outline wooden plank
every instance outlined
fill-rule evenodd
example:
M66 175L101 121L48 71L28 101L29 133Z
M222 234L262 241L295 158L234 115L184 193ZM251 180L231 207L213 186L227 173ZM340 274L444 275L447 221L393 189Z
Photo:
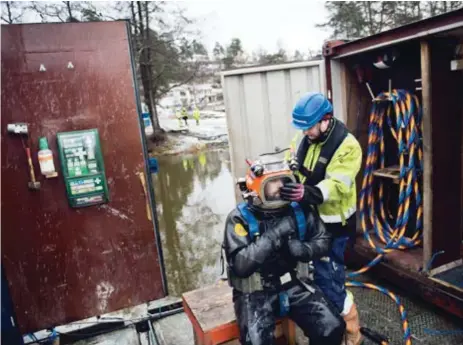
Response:
M195 317L203 332L207 333L207 332L222 326L233 323L235 320L235 315L232 300L232 289L227 285L225 284L221 286L215 285L185 293L183 296L184 304L188 305L192 313Z
M448 64L448 59L455 52L446 40L429 39L430 61L431 103L432 157L431 185L432 189L432 228L431 255L443 250L443 254L436 256L432 264L433 268L461 258L460 251L461 235L462 235L460 214L463 208L460 191L462 187L461 161L461 150L462 136L461 132L463 104L461 100L461 91L463 87L463 79L461 73L450 71ZM430 212L425 209L424 213L425 217ZM425 166L424 174L428 168ZM448 130L450 125L453 130Z
M432 185L432 129L431 125L432 121L431 115L432 104L431 65L430 46L428 41L421 41L421 68L422 90L423 114L423 158L424 162L423 183L423 263L423 267L426 267L432 255L432 200L433 196Z
M235 340L227 341L226 343L220 344L223 345L240 345L240 343L239 339L233 339Z
M195 337L195 344L201 344L205 345L216 344L227 344L234 339L239 339L239 330L235 316L232 299L232 289L227 285L214 285L205 288L192 291L185 293L182 297L184 309L193 326ZM285 337L290 345L295 345L295 324L288 319L277 319L275 329L275 338Z
M399 166L390 166L392 167L382 168L384 169L379 169L373 172L374 177L375 176L392 179L394 184L398 184L399 182L400 169Z
M221 344L232 339L239 339L239 328L235 320L231 323L228 323L209 331L205 335L205 344Z
M239 329L237 323L233 322L232 324L227 324L210 331L205 335L205 339L204 344L222 344L232 339L239 339ZM287 318L283 319L279 319L276 321L274 334L275 340L283 337L288 340L288 345L295 345L295 325L292 321Z
M193 326L193 330L195 341L195 345L200 345L204 343L204 333L198 321L197 320L195 315L190 308L186 300L182 297L184 310Z
M454 261L438 267L430 271L430 276L434 276L438 274L446 271L452 269L461 265L463 265L463 259L459 259Z
M296 328L295 323L291 320L287 318L285 318L282 322L282 326L284 335L287 341L288 345L296 345Z

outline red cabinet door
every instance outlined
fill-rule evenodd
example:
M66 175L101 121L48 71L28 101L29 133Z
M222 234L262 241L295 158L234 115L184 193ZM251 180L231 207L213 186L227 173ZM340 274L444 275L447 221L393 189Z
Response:
M1 65L1 125L1 185L2 199L1 212L2 258L20 328L26 332L69 322L135 305L162 297L166 292L159 238L153 222L154 216L150 193L146 194L140 178L145 178L149 192L151 185L146 169L146 148L143 140L136 95L127 22L114 22L14 25L2 26ZM56 132L98 128L108 183L110 203L78 209L69 207L57 149ZM40 190L32 191L28 189L29 178L26 154L20 137L7 133L7 123L27 122L29 126L29 138L36 175L41 184ZM41 176L37 159L38 139L43 136L47 137L59 176L50 180Z

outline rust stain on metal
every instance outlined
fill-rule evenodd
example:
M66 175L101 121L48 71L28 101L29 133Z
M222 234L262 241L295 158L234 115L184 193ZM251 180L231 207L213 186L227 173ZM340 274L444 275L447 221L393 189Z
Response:
M89 317L163 297L161 272L152 223L146 218L145 197L137 175L126 172L143 170L144 159L135 97L126 23L122 22L39 24L2 26L1 93L2 133L1 139L2 179L2 258L21 331L27 332ZM71 209L68 203L56 145L56 132L95 128L99 130L111 201L106 206ZM6 134L6 124L15 122L28 122L33 162L41 186L41 190L32 192L27 188L28 176L26 158L20 138ZM46 135L59 174L59 178L47 179L40 175L37 158L38 138ZM46 67L46 71L39 71L41 63ZM67 68L70 60L75 68Z

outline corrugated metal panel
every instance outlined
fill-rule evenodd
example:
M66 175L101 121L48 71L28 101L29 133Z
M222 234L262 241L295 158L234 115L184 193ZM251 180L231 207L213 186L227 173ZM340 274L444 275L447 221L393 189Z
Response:
M283 148L287 147L296 132L291 125L291 112L294 105L300 96L306 92L313 91L325 92L324 62L322 60L302 63L288 64L242 69L222 73L222 82L226 109L232 167L235 178L244 176L246 169L245 158L254 158L261 153L273 151L276 147Z
M333 109L334 115L345 123L347 120L346 115L347 111L345 111L346 107L344 103L345 99L344 98L343 91L344 91L342 79L342 66L339 60L333 60L335 59L329 61L331 68L332 84L332 88L330 98L333 104Z

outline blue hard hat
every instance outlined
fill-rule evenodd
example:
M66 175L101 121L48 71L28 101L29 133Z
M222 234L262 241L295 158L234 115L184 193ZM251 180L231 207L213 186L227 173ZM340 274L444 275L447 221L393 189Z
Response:
M329 100L321 93L309 92L300 98L296 104L293 109L292 116L292 120L293 126L297 128L297 129L306 130L312 127L321 120L325 114L332 113L333 109L331 104Z

